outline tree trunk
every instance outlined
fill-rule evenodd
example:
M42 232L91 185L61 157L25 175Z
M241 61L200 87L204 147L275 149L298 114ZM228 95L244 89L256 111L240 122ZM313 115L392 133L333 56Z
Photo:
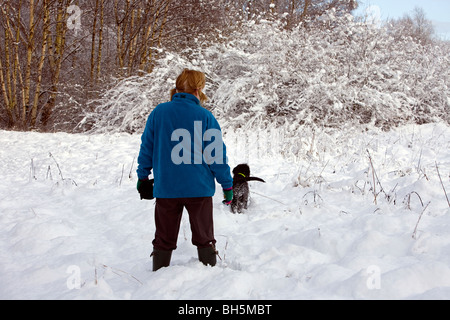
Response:
M45 128L48 124L49 120L55 106L61 69L64 57L65 49L67 26L66 22L67 20L67 9L71 1L63 0L58 0L58 6L56 20L56 31L54 43L51 39L51 34L48 33L50 48L48 58L51 73L50 96L43 108L41 123Z
M49 0L44 0L43 5L44 14L42 43L41 54L37 71L37 75L35 92L33 106L32 105L31 126L33 127L36 125L39 102L40 91L42 79L42 73L47 51L47 45L49 29L50 10L49 5Z
M96 32L97 16L99 8L99 0L96 0L95 4L95 8L93 16L92 36L91 41L91 46L90 67L90 78L91 86L94 82L95 62L95 44Z
M31 77L32 59L34 48L34 35L35 27L34 20L35 4L34 0L30 0L29 6L30 4L29 11L29 24L27 40L27 51L25 69L25 74L23 92L24 101L23 104L23 108L25 108L25 114L29 109L31 85ZM26 122L26 118L23 119L23 121ZM26 123L23 124L26 125Z
M100 24L99 35L98 44L97 63L97 67L95 79L95 82L97 82L100 75L101 69L102 54L103 36L104 16L104 0L100 0Z

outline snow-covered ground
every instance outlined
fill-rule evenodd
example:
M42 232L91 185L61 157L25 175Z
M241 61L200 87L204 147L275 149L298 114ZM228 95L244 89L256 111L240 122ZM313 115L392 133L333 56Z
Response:
M276 135L268 138L266 132L252 132L243 143L243 132L227 132L226 139L231 167L243 161L250 163L253 175L263 178L267 183L251 182L251 205L245 214L235 215L221 204L222 195L218 187L214 200L216 237L220 258L216 267L204 267L197 259L196 248L191 244L188 217L184 214L176 250L170 267L152 273L150 257L154 230L153 213L154 201L141 201L136 190L136 159L140 143L140 135L74 135L61 133L47 134L0 131L0 299L351 299L450 299L450 209L438 175L439 170L445 189L450 192L450 128L442 123L420 126L404 126L391 132L344 130L332 134L300 132L296 141ZM283 143L289 143L289 149L282 149ZM376 201L373 191L375 183Z

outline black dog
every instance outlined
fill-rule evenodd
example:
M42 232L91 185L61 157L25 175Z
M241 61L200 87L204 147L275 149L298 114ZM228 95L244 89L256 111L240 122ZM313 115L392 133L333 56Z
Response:
M233 199L231 205L231 209L233 213L242 213L243 209L247 209L248 205L249 194L249 190L248 181L256 181L265 182L263 179L255 177L250 177L250 167L246 164L240 164L233 169Z

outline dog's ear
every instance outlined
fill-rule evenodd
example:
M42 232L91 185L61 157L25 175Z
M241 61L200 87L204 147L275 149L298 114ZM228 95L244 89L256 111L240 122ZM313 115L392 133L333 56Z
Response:
M242 164L240 170L241 170L241 174L242 173L247 177L251 176L250 175L250 168L248 164Z
M246 172L246 176L248 176L249 178L250 174L250 168L246 163L245 168Z

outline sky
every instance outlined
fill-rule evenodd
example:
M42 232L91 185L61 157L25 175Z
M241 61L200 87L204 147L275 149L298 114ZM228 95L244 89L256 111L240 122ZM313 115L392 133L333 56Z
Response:
M432 21L437 35L446 40L450 40L450 0L360 0L360 7L356 13L364 13L366 9L370 7L370 11L378 14L383 21L387 19L404 17L404 15L413 11L415 7L420 7L425 11L427 19Z

